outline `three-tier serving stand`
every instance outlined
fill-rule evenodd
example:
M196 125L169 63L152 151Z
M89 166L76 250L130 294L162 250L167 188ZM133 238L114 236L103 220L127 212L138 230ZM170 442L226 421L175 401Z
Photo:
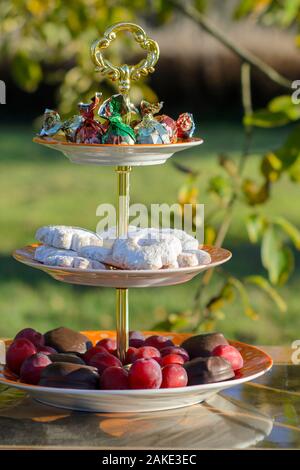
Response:
M124 360L128 348L129 324L128 287L147 287L179 284L189 280L202 271L227 261L231 256L230 252L222 248L204 247L210 254L212 260L210 264L196 267L150 271L132 271L116 269L98 271L46 266L34 260L33 255L35 244L14 252L14 258L28 265L45 271L57 280L74 284L116 287L116 324L117 348L119 359ZM201 144L203 139L191 139L173 144L161 144L145 145L141 144L129 145L89 144L78 144L49 139L34 138L34 141L63 152L72 162L77 164L115 166L118 181L117 204L117 237L126 236L128 230L129 214L130 174L133 166L162 164L176 152ZM132 23L118 23L108 28L101 39L92 44L91 54L97 70L111 79L118 82L119 92L124 95L126 101L130 107L129 93L131 81L136 81L142 77L153 72L159 57L159 47L156 41L150 39L141 27ZM116 66L106 59L103 53L116 38L117 32L126 31L132 33L134 39L147 54L137 65L126 65Z
M239 376L234 379L221 382L166 389L156 389L96 390L55 388L25 384L21 382L0 366L0 382L24 391L40 402L50 405L77 410L99 412L125 412L156 411L183 407L201 402L219 391L253 379L265 373L272 365L272 359L262 351L249 345L233 341L231 343L240 350L245 361L244 367L239 372ZM128 289L132 287L156 287L180 284L188 281L201 272L230 260L231 253L226 249L209 246L201 247L210 254L211 260L210 264L176 269L144 270L105 269L99 270L83 270L72 268L50 266L40 263L33 258L37 243L15 250L13 256L19 261L29 266L42 270L57 280L72 284L109 287L116 288L116 317L117 351L120 359L124 359L128 346L129 326ZM117 236L127 236L129 217L129 186L131 169L135 166L162 164L176 152L201 144L202 139L190 139L172 144L134 145L82 144L64 142L54 139L46 139L34 138L36 142L61 151L73 163L89 165L104 165L115 166L118 180L117 217ZM130 82L153 72L159 56L158 44L147 36L141 27L131 23L119 23L108 28L101 39L95 42L92 48L92 58L99 71L118 82L119 89L130 106L129 97ZM146 57L136 65L115 66L106 59L103 54L119 31L128 31L132 33L135 40L147 53ZM101 337L114 336L115 332L85 332L94 343ZM173 339L175 344L180 344L190 334L176 333L162 333Z
M156 271L141 271L109 270L100 272L92 271L82 271L70 268L48 267L33 260L32 254L35 246L31 246L24 249L15 251L14 256L20 261L48 272L52 277L65 282L88 285L116 287L116 320L117 348L119 359L124 360L128 348L129 322L128 295L128 287L144 287L166 285L172 285L187 281L203 270L226 261L232 256L227 250L212 248L207 248L212 258L211 264L192 268L171 269ZM142 145L76 144L49 139L34 138L34 141L61 151L69 158L71 162L87 165L104 165L115 166L118 182L117 205L117 237L127 236L129 217L129 198L130 174L133 166L154 165L163 163L176 152L201 144L203 139L192 139L174 144ZM117 23L106 30L102 38L93 44L91 50L92 59L96 65L96 70L107 76L112 80L118 82L119 90L130 107L129 91L131 81L137 81L142 77L153 72L159 57L159 47L156 41L150 39L141 27L132 23ZM134 39L148 54L136 65L126 65L116 66L106 59L103 53L116 38L117 32L126 31L132 33Z

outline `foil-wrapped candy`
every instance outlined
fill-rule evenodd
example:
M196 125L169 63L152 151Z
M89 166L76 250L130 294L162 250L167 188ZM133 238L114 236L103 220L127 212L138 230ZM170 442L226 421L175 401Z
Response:
M66 140L70 142L75 142L75 138L77 130L82 124L84 120L84 118L80 115L74 115L73 117L67 120L63 123L62 129L66 137Z
M106 144L122 144L133 145L135 142L135 134L132 128L124 123L121 116L116 115L111 117L107 132L105 134L102 139L102 142Z
M176 143L177 141L177 128L176 121L174 120L170 117L166 115L162 114L155 117L155 118L160 124L164 126L168 133L170 141L170 143Z
M102 143L102 137L106 130L106 126L102 124L94 119L94 111L99 104L101 99L102 93L96 93L94 97L91 99L91 103L79 103L78 106L80 114L83 119L81 123L76 130L74 138L76 143L90 143L97 144Z
M141 122L137 124L134 128L136 135L136 142L139 144L166 144L170 143L170 140L168 132L164 126L155 119L153 115L158 112L162 109L163 102L151 104L146 101L141 101L141 110L142 118Z
M59 113L57 111L46 108L44 112L43 121L43 126L38 135L41 137L51 137L57 134L62 128L63 124L60 117Z
M195 130L195 125L193 117L194 116L190 113L185 112L187 113L181 113L176 122L177 128L177 132L178 138L183 139L191 138Z
M115 94L109 98L104 101L100 107L98 112L99 116L103 118L108 119L116 114L118 114L125 118L129 114L133 113L139 115L138 109L127 99L121 94Z
M106 133L103 135L102 142L106 144L118 144L116 145L124 144L131 145L135 143L135 134L132 128L128 125L124 123L122 119L122 115L128 114L129 110L128 104L124 96L119 94L120 95L114 95L107 100L103 103L99 110L99 114L102 118L106 118L109 122L109 124Z

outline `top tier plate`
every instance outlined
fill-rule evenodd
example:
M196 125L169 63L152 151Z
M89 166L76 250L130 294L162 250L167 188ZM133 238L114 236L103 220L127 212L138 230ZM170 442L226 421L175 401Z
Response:
M184 141L180 141L173 144L147 144L121 145L99 144L80 144L65 142L48 138L41 138L37 137L32 140L35 142L62 152L72 163L87 165L116 166L142 166L162 164L175 153L202 144L203 140L200 138L194 138Z

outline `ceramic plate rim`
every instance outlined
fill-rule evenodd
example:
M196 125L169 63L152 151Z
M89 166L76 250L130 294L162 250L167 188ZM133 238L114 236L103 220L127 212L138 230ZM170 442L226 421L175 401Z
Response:
M163 144L129 144L124 145L120 144L94 144L84 143L80 144L76 143L57 140L49 138L49 141L38 136L33 138L33 142L38 143L44 145L62 145L68 147L83 148L90 147L95 149L100 148L102 149L108 147L122 150L127 149L131 149L131 150L135 148L140 151L144 148L175 148L178 146L193 146L202 144L205 141L201 138L191 138L190 140L175 142L177 143Z
M112 269L103 270L97 269L81 269L69 267L64 267L47 265L33 259L32 257L28 256L28 262L24 260L24 255L20 251L30 248L31 249L41 245L40 244L34 243L13 251L12 256L18 261L41 270L49 270L82 274L87 273L91 274L96 273L104 273L110 275L136 275L138 274L143 275L154 274L152 275L167 274L191 273L203 268L209 269L215 267L228 261L232 258L232 253L228 249L222 248L217 248L228 255L222 260L196 266L171 269L149 270L134 270ZM204 245L201 249L206 250L204 249L210 245ZM21 255L22 259L19 259Z

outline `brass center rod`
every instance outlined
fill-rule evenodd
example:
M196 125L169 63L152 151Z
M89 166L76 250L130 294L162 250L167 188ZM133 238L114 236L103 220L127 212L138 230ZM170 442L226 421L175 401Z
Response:
M125 359L129 343L129 321L128 298L128 289L120 288L116 288L116 321L117 343L117 351L119 359L123 362ZM129 216L129 200L130 198L129 193L130 183L129 185L130 177L131 167L127 166L119 166L115 169L118 175L118 189L117 212L117 237L126 237L128 232Z

